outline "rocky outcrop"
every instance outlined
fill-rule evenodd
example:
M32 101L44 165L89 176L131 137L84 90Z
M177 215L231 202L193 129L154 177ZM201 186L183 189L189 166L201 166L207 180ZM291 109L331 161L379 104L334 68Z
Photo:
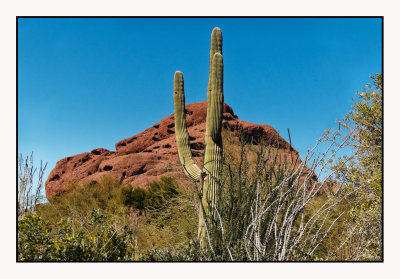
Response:
M146 130L136 135L116 143L116 151L111 151L101 148L77 155L68 157L60 160L50 174L46 182L46 195L48 199L64 190L67 184L74 180L96 180L105 175L111 175L134 185L145 187L149 181L157 180L161 175L169 175L181 182L190 182L184 173L179 162L175 140L174 115L172 114ZM264 124L254 124L240 120L234 113L230 106L224 103L223 114L223 129L236 132L241 130L245 140L256 144L261 141L278 145L280 154L290 154L292 160L298 158L298 152L291 147L271 126ZM186 116L187 126L190 137L190 143L194 159L200 162L204 147L204 138L207 108L207 101L186 105Z

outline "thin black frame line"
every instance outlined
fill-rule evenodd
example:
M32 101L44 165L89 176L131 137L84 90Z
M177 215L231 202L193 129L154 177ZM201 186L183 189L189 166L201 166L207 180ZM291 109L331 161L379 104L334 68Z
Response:
M381 62L382 84L382 164L381 168L382 176L382 203L381 208L382 236L382 262L384 262L384 19L382 16L381 23L381 35L382 39L381 44L382 42L381 57Z
M18 157L19 153L18 144L18 16L16 19L16 183L16 203L17 207L16 214L16 260L18 263L18 209L19 205L18 196Z
M253 18L257 19L258 18L272 18L270 19L279 18L283 18L287 19L294 18L292 19L303 18L350 18L348 19L355 18L383 18L383 16L15 16L18 18L157 18L161 19L174 18L184 18L186 19L191 18L195 19L200 18L217 18L226 19L233 18L231 19L239 18L237 19L247 18L251 19Z

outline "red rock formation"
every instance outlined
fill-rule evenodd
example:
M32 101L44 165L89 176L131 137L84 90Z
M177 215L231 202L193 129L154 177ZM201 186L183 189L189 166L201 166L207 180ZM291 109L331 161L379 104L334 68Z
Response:
M116 143L116 151L111 151L101 148L59 160L46 181L46 195L49 200L54 195L63 191L68 182L78 179L98 180L102 175L111 175L132 184L145 187L149 181L157 180L162 175L171 175L181 182L185 181L189 182L179 162L174 132L174 115L172 114L153 126L134 136ZM256 141L262 140L268 143L278 143L281 153L289 153L297 158L298 154L271 126L263 124L254 124L240 120L234 113L231 107L224 104L223 113L223 128L229 130L242 130L246 139ZM204 145L204 138L207 109L207 101L187 105L187 124L194 160L200 161Z

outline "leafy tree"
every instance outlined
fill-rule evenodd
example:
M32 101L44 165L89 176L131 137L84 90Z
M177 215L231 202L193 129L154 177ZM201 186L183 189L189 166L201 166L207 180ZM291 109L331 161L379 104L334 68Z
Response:
M351 212L352 224L356 226L352 233L353 236L348 247L350 253L350 257L355 260L378 260L382 259L382 168L383 161L382 152L383 143L382 98L382 74L377 74L371 77L373 84L367 84L364 90L357 93L358 99L353 105L351 110L339 124L339 130L335 133L347 141L345 145L352 148L352 155L340 157L338 161L334 164L333 168L337 173L337 179L350 190L354 192L351 196L350 200L352 204Z

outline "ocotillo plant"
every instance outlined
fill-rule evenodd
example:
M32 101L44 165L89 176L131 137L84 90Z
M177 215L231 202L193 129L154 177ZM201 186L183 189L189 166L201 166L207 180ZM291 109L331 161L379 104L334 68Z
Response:
M175 129L176 139L180 161L184 168L185 173L194 180L201 182L201 205L199 217L199 228L198 235L201 247L205 248L207 236L206 218L215 213L214 208L217 202L217 190L221 180L222 156L223 152L221 132L222 126L222 114L224 98L223 93L223 69L222 46L222 31L218 28L214 28L211 37L210 60L210 70L207 97L208 101L207 109L204 158L202 169L195 164L192 158L189 142L189 137L186 125L184 83L183 76L180 70L176 72L174 78L174 98L175 120Z

